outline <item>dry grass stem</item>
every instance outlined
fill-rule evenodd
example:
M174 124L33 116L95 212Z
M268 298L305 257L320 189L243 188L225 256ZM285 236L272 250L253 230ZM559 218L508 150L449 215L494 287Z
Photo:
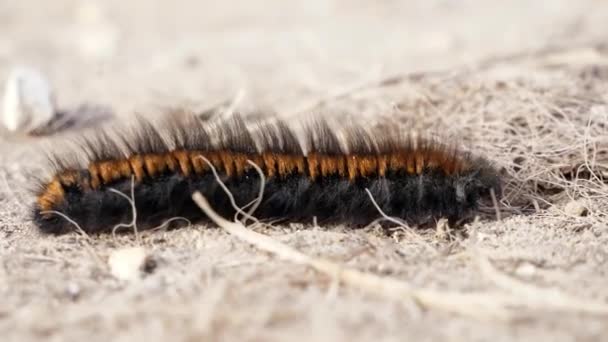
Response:
M109 188L109 191L117 194L127 200L131 207L132 213L132 218L131 222L126 224L122 223L115 225L111 231L113 237L116 241L116 233L119 229L124 228L132 228L138 245L141 246L142 242L137 226L137 210L136 208L134 191L135 185L135 180L133 175L131 178L131 183L130 196L127 195L113 188Z
M492 319L507 320L513 318L504 305L509 299L499 294L470 294L422 289L415 289L405 282L386 277L381 277L371 274L345 268L338 264L319 258L313 258L267 236L248 229L240 223L227 221L215 212L204 197L197 191L193 196L193 199L209 218L229 233L243 241L253 245L260 250L274 254L280 258L297 264L309 266L316 270L329 276L338 279L345 284L375 295L402 301L414 300L424 307L472 317L482 320Z

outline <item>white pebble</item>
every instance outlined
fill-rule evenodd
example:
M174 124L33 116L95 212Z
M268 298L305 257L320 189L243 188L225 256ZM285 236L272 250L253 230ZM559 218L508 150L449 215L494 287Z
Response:
M142 247L127 247L125 248L117 249L110 254L108 261L111 274L119 280L130 281L139 279L144 273L144 269L149 257L147 251Z
M80 296L81 290L80 286L78 284L71 282L69 283L68 283L65 290L66 290L66 294L73 300L76 300Z
M572 201L568 203L567 203L564 209L565 212L570 215L577 216L585 216L588 214L588 210L583 201Z
M2 123L9 131L14 132L29 133L46 125L52 120L55 115L55 104L51 87L49 83L43 75L37 71L30 68L20 67L11 71L5 85L5 89L2 112L0 118Z

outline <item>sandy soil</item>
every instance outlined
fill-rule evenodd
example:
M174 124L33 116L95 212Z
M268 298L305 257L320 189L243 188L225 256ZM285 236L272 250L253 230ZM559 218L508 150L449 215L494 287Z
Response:
M27 1L0 2L0 80L17 64L39 67L53 81L60 107L71 108L83 103L104 104L124 115L180 105L200 111L237 98L237 108L244 112L261 111L289 118L315 112L340 118L376 122L391 120L453 136L494 161L502 169L507 187L501 206L501 220L483 218L450 235L424 230L416 237L395 228L389 235L374 228L353 231L343 227L279 226L262 231L310 255L325 258L364 272L399 279L414 287L483 298L487 311L471 312L469 301L460 301L461 312L448 312L440 305L422 305L411 299L396 300L341 284L331 277L277 258L239 241L212 225L143 235L143 243L158 266L139 281L121 282L108 271L107 259L115 250L138 243L132 235L96 237L88 241L75 234L61 237L39 236L28 217L29 196L21 190L42 159L36 140L8 137L0 142L0 173L4 178L0 199L0 335L3 341L52 340L218 340L293 341L514 340L594 341L608 339L608 227L608 189L604 181L608 171L608 51L604 44L608 30L608 3L600 1L553 1L547 4L525 1L249 1L240 3L209 1Z

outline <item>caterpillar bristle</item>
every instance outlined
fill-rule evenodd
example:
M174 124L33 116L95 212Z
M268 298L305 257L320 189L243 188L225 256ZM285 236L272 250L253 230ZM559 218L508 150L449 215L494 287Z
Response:
M173 217L183 217L193 222L206 219L191 199L193 191L200 191L220 214L227 216L236 213L228 197L211 171L212 166L235 199L238 206L243 206L257 198L262 180L251 164L257 165L265 178L263 197L254 215L260 219L281 219L291 221L343 223L354 226L366 225L381 216L369 198L367 189L383 212L414 225L425 225L445 216L455 223L476 211L479 202L493 191L500 195L500 180L495 170L487 160L470 154L438 140L405 133L397 128L376 130L356 125L345 126L339 135L325 120L317 120L304 126L299 138L294 128L281 121L248 124L239 116L219 122L203 121L191 114L181 112L165 117L158 123L139 116L133 125L101 129L75 138L76 158L57 153L51 154L52 176L37 187L33 215L34 221L42 232L58 234L72 231L76 227L55 212L63 213L88 233L108 232L118 225L132 221L132 205L118 191L128 195L133 190L139 230L160 226Z

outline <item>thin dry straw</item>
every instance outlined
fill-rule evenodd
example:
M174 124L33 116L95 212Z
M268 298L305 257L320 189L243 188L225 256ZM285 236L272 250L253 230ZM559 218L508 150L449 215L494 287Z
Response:
M200 192L195 192L192 197L195 202L205 213L208 217L221 227L242 240L252 244L260 249L274 254L284 259L300 264L307 265L340 281L368 292L404 301L415 300L423 306L483 319L510 320L511 316L503 306L497 304L497 295L491 294L469 294L440 292L431 290L421 290L413 289L409 284L395 279L385 278L355 270L345 269L339 265L323 259L312 258L267 236L248 229L239 222L231 222L224 219L215 212ZM217 174L215 174L218 183L223 183ZM264 176L260 169L256 169L263 179Z
M495 189L490 189L490 191L491 197L495 212L496 218L497 221L501 221L502 219L500 211L499 203L498 203L495 191L493 190Z
M299 264L309 266L320 272L336 278L346 284L374 294L402 301L413 299L423 307L440 309L447 312L469 316L484 320L490 319L501 320L510 320L512 317L503 305L509 301L509 297L493 294L477 294L455 293L413 288L405 282L386 277L381 277L371 274L351 269L344 268L338 264L319 258L313 258L298 251L267 236L248 229L239 222L231 222L221 217L212 209L207 201L200 192L195 192L192 198L208 217L229 233L246 242L251 244L264 251L272 253L283 259Z
M244 209L252 205L247 214L250 216L254 216L253 215L261 203L263 199L263 197L266 181L264 176L263 178L263 173L261 169L257 164L250 160L246 161L262 176L260 180L260 187L258 195L258 197L244 207L242 208Z
M137 226L137 212L135 202L134 190L135 186L135 180L133 175L131 178L131 182L130 197L119 191L109 187L109 191L117 194L126 199L129 203L132 209L132 221L126 224L122 223L118 224L112 228L112 235L115 240L116 238L116 231L121 228L127 228L132 227L138 244L139 245L143 244Z
M403 281L345 268L338 264L324 259L311 257L267 236L248 229L239 222L230 222L218 215L211 207L203 195L196 191L192 197L195 202L209 218L229 233L261 250L272 253L285 260L311 267L346 284L372 294L400 301L414 300L423 307L471 317L481 320L493 320L510 321L516 318L515 313L525 314L516 308L549 311L556 311L604 316L608 316L608 304L591 301L570 296L556 289L545 289L521 282L497 271L486 258L479 253L475 253L482 274L487 277L496 285L513 294L506 294L493 292L479 293L464 293L415 288Z
M256 218L252 216L248 213L244 212L242 208L238 207L235 200L233 195L223 182L219 182L220 187L221 187L229 198L230 202L232 206L237 212L235 215L235 221L239 213L245 217L253 221L258 222ZM198 156L195 158L199 158L206 162L210 168L215 178L219 180L219 176L216 169L213 165L208 159L203 156ZM259 167L255 170L259 171ZM257 208L257 206L254 207Z
M375 295L406 302L413 299L423 307L471 317L481 320L493 320L510 321L516 318L516 308L526 308L540 310L566 311L604 316L608 315L608 304L592 302L572 297L557 290L549 290L523 283L498 272L481 253L473 253L483 274L502 289L512 293L508 294L492 292L480 293L463 293L415 288L406 282L388 277L381 277L373 274L345 268L338 264L321 258L313 258L267 236L248 229L241 222L230 222L216 213L201 193L197 191L191 197L209 218L229 233L261 250L272 253L283 259L299 264L308 266L343 283ZM260 169L256 169L263 179L264 176ZM216 180L221 183L221 179L216 175Z

